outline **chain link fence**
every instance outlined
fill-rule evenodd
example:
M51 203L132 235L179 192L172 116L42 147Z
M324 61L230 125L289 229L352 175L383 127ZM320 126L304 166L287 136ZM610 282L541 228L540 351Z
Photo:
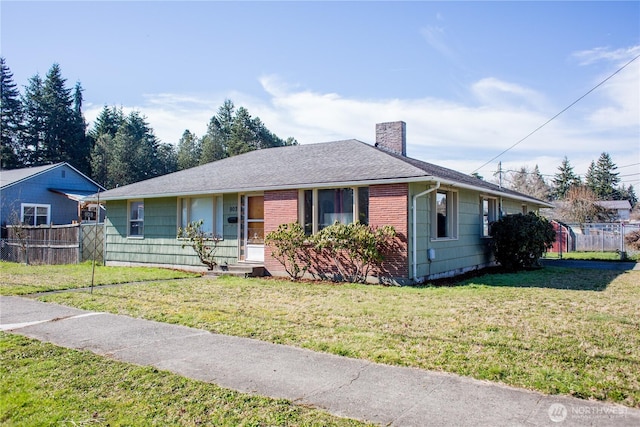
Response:
M633 232L640 230L640 224L614 223L588 223L586 224L564 224L563 228L557 230L557 239L562 239L564 251L575 252L633 252L632 248L628 248L625 242L625 236Z

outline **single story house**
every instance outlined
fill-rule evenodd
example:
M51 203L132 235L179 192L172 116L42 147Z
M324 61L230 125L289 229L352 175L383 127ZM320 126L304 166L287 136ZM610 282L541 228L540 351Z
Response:
M616 220L621 221L629 221L632 208L631 204L629 200L610 200L608 201L600 201L596 202L596 204L606 210L614 212L616 217Z
M176 237L178 228L196 220L204 220L203 229L219 238L218 252L220 263L263 263L267 273L284 276L284 269L271 255L271 248L264 245L264 236L284 223L299 222L307 233L314 233L335 221L350 222L357 220L375 227L391 225L397 230L398 250L385 258L384 267L373 279L403 284L454 275L491 265L493 259L487 248L489 224L501 215L535 211L550 204L526 195L505 189L475 177L406 156L406 126L403 121L376 124L376 144L372 145L354 139L258 150L174 173L113 189L100 194L107 207L105 261L107 265L155 265L194 268L201 265L193 250Z
M14 225L18 223L32 226L69 224L86 220L95 220L96 212L100 211L95 203L80 202L85 197L105 189L66 162L54 164L34 167L0 171L0 222L4 231L6 225Z

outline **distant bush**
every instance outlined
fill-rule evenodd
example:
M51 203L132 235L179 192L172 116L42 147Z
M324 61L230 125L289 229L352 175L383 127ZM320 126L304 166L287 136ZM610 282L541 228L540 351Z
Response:
M629 249L636 250L640 250L640 230L637 230L632 232L625 235L625 243Z
M525 215L519 214L506 216L497 221L492 223L490 233L492 237L491 247L498 263L508 270L521 270L539 265L539 260L546 249L550 248L555 240L555 232L551 223L546 219L532 212Z

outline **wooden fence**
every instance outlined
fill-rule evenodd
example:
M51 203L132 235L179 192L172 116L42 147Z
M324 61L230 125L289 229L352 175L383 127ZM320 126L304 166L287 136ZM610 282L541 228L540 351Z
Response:
M34 264L72 264L95 259L99 262L103 261L104 239L104 229L103 224L86 223L79 224L44 226L7 226L7 239L3 239L0 243L0 259L6 261Z

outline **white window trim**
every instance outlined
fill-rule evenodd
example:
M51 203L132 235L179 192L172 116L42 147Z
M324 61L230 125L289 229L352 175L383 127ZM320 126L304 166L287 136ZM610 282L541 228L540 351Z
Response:
M24 212L25 208L29 208L33 207L35 215L34 214L34 219L37 218L37 208L47 208L47 217L46 224L47 226L51 224L51 205L49 204L22 203L21 203L21 211L20 222L24 225ZM30 225L36 225L34 224L27 224Z
M224 211L223 199L223 195L201 195L203 196L183 197L177 197L177 229L181 228L182 224L182 211L181 206L183 201L187 201L187 223L192 222L191 215L191 207L190 200L200 198L211 197L213 201L212 223L214 227L212 239L219 240L224 240L224 219L223 215ZM178 238L179 240L183 240L185 238Z
M358 195L359 188L364 188L369 186L355 187L345 187L342 186L338 187L325 187L309 189L300 189L298 195L298 221L304 230L305 224L304 225L305 213L305 191L312 190L312 234L316 234L319 230L319 222L317 204L319 190L326 190L347 188L353 190L353 199L352 206L354 222L358 220L360 215L359 208L359 193Z
M493 222L497 221L499 216L499 206L498 199L494 197L489 197L483 194L480 198L480 233L481 237L485 238L489 238L491 237L489 233L485 234L484 229L484 201L489 201L488 212L488 227Z
M430 213L431 225L431 241L454 241L459 239L459 196L457 191L441 187L440 189L431 193L431 204L432 208ZM446 193L447 197L447 224L450 231L449 236L443 237L438 237L437 232L438 225L437 222L437 193Z
M131 221L137 222L141 222L143 226L144 231L144 224L145 220L144 215L142 220L138 219L133 221L131 218L131 205L134 203L141 202L144 210L144 199L134 199L132 200L128 200L127 207L127 238L134 239L144 239L144 232L140 235L130 235L131 229ZM145 215L147 214L142 214Z

